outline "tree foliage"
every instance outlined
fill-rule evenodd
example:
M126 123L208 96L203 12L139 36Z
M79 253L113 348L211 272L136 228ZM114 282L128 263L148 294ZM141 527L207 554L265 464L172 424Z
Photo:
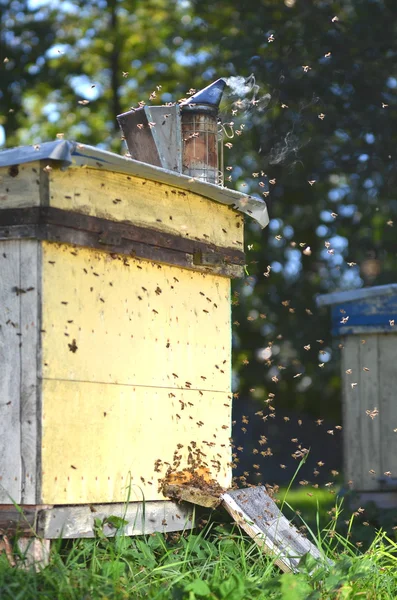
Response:
M228 184L245 192L266 196L271 218L270 226L263 232L253 221L247 221L248 277L234 287L234 330L236 379L242 399L264 400L271 391L280 405L308 410L317 415L339 413L338 341L331 341L328 315L315 308L315 295L333 289L394 281L396 269L395 222L397 209L395 194L396 175L394 149L396 144L396 14L394 0L245 0L243 4L224 0L82 0L37 4L15 0L2 7L0 40L3 64L0 105L7 146L53 139L59 131L67 137L121 151L115 116L141 100L157 104L180 98L192 87L200 88L219 76L254 76L259 87L258 103L238 103L239 96L229 92L223 116L241 135L235 135L232 148L225 150ZM270 94L269 104L260 99Z
M270 228L262 232L250 221L247 236L249 277L236 290L236 363L239 369L241 394L265 398L265 393L271 391L282 405L307 409L318 415L337 415L339 409L338 346L330 340L328 315L316 309L314 299L318 293L349 287L394 282L396 269L395 221L397 204L394 194L395 184L396 104L395 100L396 14L394 2L367 0L335 2L321 1L247 1L242 4L223 2L205 3L195 0L194 8L201 24L195 40L197 53L204 45L210 55L204 67L234 75L253 73L263 92L272 95L266 111L251 111L235 116L246 122L243 136L236 140L228 161L237 175L231 178L242 191L265 192L271 218ZM262 359L270 354L269 347L273 350L269 362ZM264 177L252 178L257 171Z
M38 142L54 138L56 134L62 132L66 138L83 140L87 143L98 144L120 151L120 136L117 128L116 115L142 100L148 102L150 94L161 84L163 89L183 93L184 69L175 59L175 53L180 43L178 32L181 16L177 0L120 1L116 0L76 0L72 2L42 3L38 9L28 9L29 2L14 2L2 13L2 52L10 61L3 66L9 76L9 93L1 99L1 112L6 115L10 107L14 109L12 120L3 118L7 144ZM12 90L17 82L24 84L15 105ZM27 41L23 51L19 50L21 27ZM152 102L159 102L159 91Z

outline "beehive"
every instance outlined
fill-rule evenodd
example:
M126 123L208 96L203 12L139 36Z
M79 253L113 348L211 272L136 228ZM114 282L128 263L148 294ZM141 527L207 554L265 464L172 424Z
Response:
M127 533L143 532L143 523L137 521L137 507L146 512L145 531L184 528L190 512L165 499L158 484L169 466L178 471L188 467L197 456L213 478L227 488L231 483L231 350L230 279L242 275L244 262L243 239L243 211L266 226L267 214L264 202L218 186L192 180L185 176L82 145L61 141L1 152L0 156L0 468L1 529L14 520L12 501L26 506L26 518L45 537L93 535L93 519L122 512L125 501L131 511Z
M383 506L397 506L397 406L395 400L395 390L397 383L397 373L395 365L397 342L397 284L392 284L318 296L317 302L321 306L332 305L332 314L333 334L341 337L342 351L341 371L343 396L344 479L360 495L361 501L372 500Z

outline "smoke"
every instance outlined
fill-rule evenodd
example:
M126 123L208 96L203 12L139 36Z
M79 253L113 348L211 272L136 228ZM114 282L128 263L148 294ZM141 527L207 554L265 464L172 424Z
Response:
M259 96L260 86L256 84L255 76L252 74L246 78L239 76L233 76L225 79L227 85L230 89L229 94L235 96L239 96L238 100L233 102L234 107L240 110L245 110L255 109L261 113L268 105L271 99L271 95L267 93Z
M275 165L283 163L286 159L293 155L296 157L299 150L301 146L298 142L298 137L290 131L286 135L283 140L275 144L275 146L271 148L268 158L268 164Z
M234 76L226 78L226 82L227 86L231 89L231 93L240 96L245 96L252 92L255 97L259 91L259 87L255 81L255 77L252 73L249 77L245 78L241 76Z
M287 164L290 168L294 168L296 164L301 163L298 159L298 154L301 148L308 144L311 140L304 133L304 120L303 116L306 110L319 103L319 98L314 95L309 101L301 102L298 109L293 111L288 118L292 120L291 129L280 139L269 148L266 143L272 136L267 135L268 129L268 123L266 117L262 114L268 106L273 97L274 105L278 105L279 100L277 92L267 93L261 93L260 87L257 83L253 73L247 77L233 76L226 78L226 101L228 105L228 113L231 109L231 114L246 117L260 129L264 148L259 149L263 168L269 165L278 165ZM234 137L234 133L226 137ZM285 104L282 108L289 108Z

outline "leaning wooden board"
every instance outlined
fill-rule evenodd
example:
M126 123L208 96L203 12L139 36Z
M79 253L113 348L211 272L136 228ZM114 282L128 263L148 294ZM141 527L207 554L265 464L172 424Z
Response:
M165 485L164 493L178 500L192 503L208 508L215 508L222 506L231 516L239 527L245 531L265 552L272 555L277 566L285 572L300 572L299 562L308 554L320 564L333 564L321 554L317 547L297 530L282 513L275 502L269 495L263 486L229 490L221 494L214 493L184 484L178 484Z

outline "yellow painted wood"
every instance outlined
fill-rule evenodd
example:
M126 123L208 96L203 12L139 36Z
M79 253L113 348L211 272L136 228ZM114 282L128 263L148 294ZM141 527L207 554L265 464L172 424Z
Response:
M0 209L22 208L40 205L40 165L39 161L8 167L0 167Z
M164 475L166 467L158 474L153 468L157 458L172 464L177 444L183 445L180 469L187 468L187 445L194 441L206 455L203 459L221 485L230 485L230 415L231 393L230 281L223 277L117 256L94 250L44 242L42 252L42 319L43 398L42 503L123 502L127 497L128 474L133 475L133 500L141 499L141 487L147 500L155 500L164 497L158 491L158 478ZM211 460L220 461L220 473L215 466Z
M211 274L205 274L142 260L128 259L99 251L46 242L43 245L43 284L42 337L43 377L50 379L111 383L179 388L188 387L204 390L230 391L231 338L230 281L226 278Z
M158 488L158 479L164 475L167 466L163 464L159 472L155 472L155 460L172 463L175 451L183 456L179 469L187 467L187 446L195 442L205 455L203 460L221 485L231 486L229 455L230 394L223 392L204 392L202 396L195 390L181 390L120 385L43 380L42 502L46 504L71 504L132 501L164 499ZM220 472L214 465L213 460L220 461ZM176 444L182 444L183 448L178 449ZM186 405L181 410L181 402Z
M229 207L210 200L194 193L176 188L172 186L124 174L87 168L71 168L64 171L53 169L50 176L50 205L65 210L69 210L115 221L128 221L136 225L149 227L170 233L215 244L219 246L243 249L243 216Z

